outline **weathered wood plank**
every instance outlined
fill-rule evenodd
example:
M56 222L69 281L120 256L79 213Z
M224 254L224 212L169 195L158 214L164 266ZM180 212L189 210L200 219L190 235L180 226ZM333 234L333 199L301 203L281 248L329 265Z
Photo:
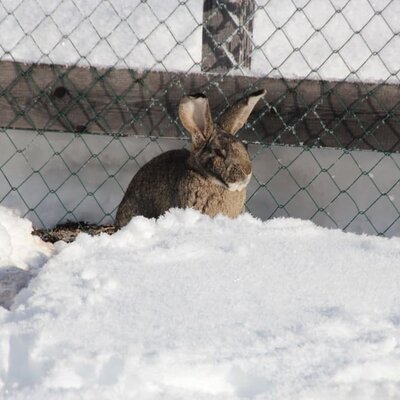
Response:
M296 145L339 147L350 149L373 149L383 151L400 151L400 87L396 85L314 81L306 80L295 81L211 74L190 74L155 72L140 72L123 69L104 69L69 67L54 65L28 65L10 62L0 62L0 128L65 131L80 133L123 135L181 136L185 134L177 118L177 108L182 95L195 92L203 92L209 97L212 107L223 110L230 102L256 88L267 88L267 96L257 105L249 125L239 133L245 140Z
M253 21L255 10L255 0L204 0L203 21L202 70L206 72L225 72L235 69L250 69L251 63Z

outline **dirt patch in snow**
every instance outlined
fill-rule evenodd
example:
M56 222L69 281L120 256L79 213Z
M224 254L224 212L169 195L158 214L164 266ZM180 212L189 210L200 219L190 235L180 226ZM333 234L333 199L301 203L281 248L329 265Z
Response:
M98 235L102 233L112 234L116 232L116 227L113 225L98 225L90 224L83 222L67 222L67 223L59 225L51 229L36 229L31 233L40 237L43 241L47 242L54 243L61 240L68 243L73 242L79 233L83 232L88 234L92 236Z

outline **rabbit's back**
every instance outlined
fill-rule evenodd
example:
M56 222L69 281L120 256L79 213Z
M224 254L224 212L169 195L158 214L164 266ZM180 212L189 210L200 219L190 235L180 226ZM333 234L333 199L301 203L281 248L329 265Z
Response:
M126 225L132 217L139 215L149 218L156 218L163 214L171 208L193 208L212 217L220 213L234 218L243 211L245 199L245 190L232 192L211 182L196 171L190 168L188 161L191 153L186 149L180 150L171 150L156 157L143 166L133 178L118 209L116 217L116 224L120 227Z

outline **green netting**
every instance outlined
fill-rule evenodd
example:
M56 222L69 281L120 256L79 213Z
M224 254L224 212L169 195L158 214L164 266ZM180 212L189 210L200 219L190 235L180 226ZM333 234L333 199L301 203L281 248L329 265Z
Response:
M393 16L398 9L396 1L325 0L317 6L318 0L256 1L252 11L231 36L254 20L254 33L250 33L252 70L246 59L217 74L202 72L201 43L203 30L207 35L207 22L202 19L203 5L192 1L77 1L19 0L0 4L0 61L43 63L53 65L45 91L36 81L35 66L16 65L16 77L5 85L0 77L0 103L14 111L0 129L0 204L18 209L38 226L47 228L69 220L103 224L112 222L117 206L130 179L138 169L153 156L171 148L188 146L187 137L177 118L176 111L167 107L164 100L173 91L186 95L188 90L183 80L192 73L201 73L205 78L202 90L207 94L218 95L219 113L229 106L235 97L225 92L223 82L233 75L254 77L247 88L248 92L264 84L265 77L280 79L281 88L278 94L264 103L245 128L242 137L247 140L254 167L253 179L248 190L247 210L264 219L280 216L293 216L311 220L324 226L388 236L400 235L400 157L397 153L400 137L398 130L399 101L392 97L386 103L382 94L388 84L397 85L400 65L395 59L399 29ZM337 82L311 101L303 87L309 80L326 81L337 78ZM155 92L146 77L154 71L169 72L180 69L181 77L166 81ZM101 71L92 67L85 90L77 88L73 75L76 67L104 66ZM146 101L138 110L131 109L128 95L139 81ZM115 88L111 77L117 68L129 69L129 78L123 90ZM100 84L108 98L99 108L87 100ZM357 82L359 92L350 103L343 90L342 82ZM125 111L122 122L117 128L110 123L110 115L116 107ZM32 101L21 101L20 86L25 84L32 92ZM366 119L359 111L367 101L376 112ZM329 101L341 107L341 112L327 119ZM39 127L31 115L38 108L43 110L44 121ZM295 96L298 110L287 113L286 104ZM217 1L216 13L231 6L232 1ZM85 124L76 124L76 110L85 116ZM264 126L266 114L273 118L272 126ZM226 42L213 45L224 50ZM155 129L146 132L150 120ZM379 136L384 127L387 136Z

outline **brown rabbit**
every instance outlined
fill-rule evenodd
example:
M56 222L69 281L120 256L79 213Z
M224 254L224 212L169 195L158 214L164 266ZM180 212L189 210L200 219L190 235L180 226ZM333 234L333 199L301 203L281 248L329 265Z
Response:
M217 124L213 123L208 101L204 95L198 94L182 98L179 108L179 116L183 125L192 137L192 147L191 152L185 149L168 151L152 159L139 170L130 183L117 211L116 224L119 228L125 225L135 216L141 215L149 218L158 217L174 207L195 209L210 216L214 216L220 213L234 218L243 211L246 195L246 188L250 180L252 171L250 158L243 143L233 135L244 125L257 102L267 91L260 90L240 100L223 114Z

